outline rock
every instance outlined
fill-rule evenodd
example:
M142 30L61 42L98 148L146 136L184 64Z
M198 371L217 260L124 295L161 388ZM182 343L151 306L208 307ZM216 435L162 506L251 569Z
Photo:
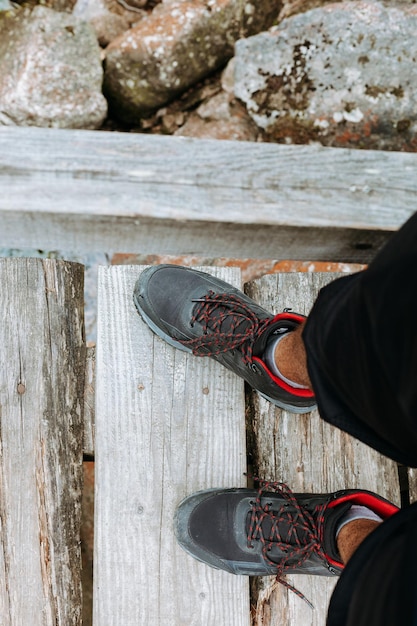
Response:
M234 97L234 87L235 83L234 79L235 69L235 57L233 57L228 63L223 71L221 75L221 86L223 90L231 96Z
M54 11L71 13L74 7L76 0L47 0L45 3L45 0L38 0L37 3L41 5L46 4L47 7L54 10Z
M116 38L131 28L132 24L146 16L146 12L135 8L130 11L124 8L115 0L77 0L73 11L73 15L82 20L89 22L93 28L95 32L100 45L105 47Z
M141 9L145 8L148 4L148 0L118 0L118 2L126 7L129 7L129 10L134 10L135 8L140 9Z
M352 1L328 5L284 20L279 26L259 35L237 42L235 65L235 94L246 104L248 112L257 124L266 131L272 140L299 143L318 140L325 145L393 150L417 150L417 41L415 35L417 28L417 7L413 5L382 5L378 3Z
M224 91L202 104L195 112L190 115L185 124L173 134L177 136L186 136L210 139L236 140L243 141L256 141L259 132L255 125L247 114L243 106L234 100L230 101L229 97Z
M0 62L2 69L0 77L0 124L7 125L36 126L70 128L99 128L106 115L107 104L101 92L102 78L102 68L100 58L100 49L93 31L89 25L66 13L59 13L38 5L33 11L19 10L16 15L0 21Z
M161 128L164 133L170 134L174 134L179 128L183 126L186 120L186 114L181 111L171 113L167 111L161 115L162 124Z
M326 4L332 3L339 0L284 0L282 9L279 16L279 20L281 20L292 15L297 14L302 12L306 12L314 8L320 7Z
M200 106L197 110L198 114L202 119L213 120L230 120L230 104L228 95L224 92L221 92L214 96Z
M257 135L256 131L248 124L244 124L238 119L231 119L230 121L208 120L204 120L194 113L181 128L174 133L175 136L180 136L207 139L243 141L256 141Z
M111 11L107 11L95 16L89 20L96 34L100 46L104 48L115 39L131 27L130 26L125 17L112 13Z
M220 67L233 55L235 41L240 37L262 30L272 24L280 9L280 3L275 0L247 0L245 4L240 0L177 0L158 5L149 16L140 21L138 25L113 41L106 50L104 90L115 116L127 122L137 123L139 118L149 116L156 110L171 101L190 86Z

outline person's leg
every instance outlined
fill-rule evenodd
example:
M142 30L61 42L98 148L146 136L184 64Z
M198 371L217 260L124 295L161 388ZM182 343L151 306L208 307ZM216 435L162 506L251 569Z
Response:
M327 626L391 626L399 624L406 626L416 626L417 622L416 566L417 558L417 503L403 509L380 525L363 541L347 564L336 586L329 604Z
M321 291L309 315L303 331L303 339L306 347L308 370L322 418L368 444L382 453L406 465L417 466L417 384L417 334L415 326L417 303L417 213L390 239L366 270L334 281Z

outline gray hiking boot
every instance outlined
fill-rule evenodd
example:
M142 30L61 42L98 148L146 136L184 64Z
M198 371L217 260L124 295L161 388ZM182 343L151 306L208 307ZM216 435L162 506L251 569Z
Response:
M160 265L146 268L140 276L134 289L134 303L141 317L157 335L178 349L190 352L197 356L210 356L241 377L264 397L277 406L296 413L305 413L314 409L316 405L313 392L309 389L293 387L273 374L262 358L269 341L274 340L276 336L296 329L306 318L302 315L287 311L274 316L243 293L225 282L206 273L189 268L173 265Z
M301 596L299 592L282 579L282 575L299 573L326 576L338 576L344 567L337 549L336 533L341 519L353 504L366 506L384 519L399 511L398 507L374 493L360 490L345 490L327 494L305 494L293 493L285 484L261 482L261 489L211 489L198 492L187 497L177 508L174 524L177 539L182 548L195 558L215 568L224 570L230 573L253 576L276 575L278 580Z

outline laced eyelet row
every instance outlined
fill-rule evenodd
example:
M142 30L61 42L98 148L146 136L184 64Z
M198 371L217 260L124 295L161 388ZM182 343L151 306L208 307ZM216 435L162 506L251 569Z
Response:
M254 372L259 373L259 369L252 359L254 343L273 320L273 318L259 319L251 307L240 298L232 294L217 294L211 291L207 295L194 301L197 305L190 321L191 329L197 323L201 324L202 334L198 337L188 340L180 340L183 345L192 349L194 355L212 356L238 349L242 352L243 362L253 368ZM225 322L227 322L227 331L221 330Z
M251 515L247 539L247 546L251 549L255 549L255 542L262 542L262 556L268 564L276 569L276 580L285 586L313 607L307 598L298 590L282 578L285 573L300 567L314 552L328 563L323 548L324 521L323 514L326 505L319 506L314 510L316 521L311 513L298 502L294 494L285 483L269 482L256 479L261 484L255 501L250 501ZM262 501L267 491L274 491L285 500L277 510L272 510L273 503L269 501L263 504ZM272 561L269 556L275 545L284 556L278 562ZM264 533L264 523L267 519L270 532L267 537ZM281 535L280 524L286 525L287 529L285 537Z

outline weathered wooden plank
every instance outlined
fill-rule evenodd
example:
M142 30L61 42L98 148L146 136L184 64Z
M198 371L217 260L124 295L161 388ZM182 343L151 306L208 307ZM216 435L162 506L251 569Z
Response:
M417 155L394 152L346 150L311 146L292 146L74 130L1 127L0 132L0 245L19 247L40 247L47 249L140 251L144 253L163 253L264 258L284 258L367 262L382 244L415 210Z
M326 493L344 488L363 488L379 493L400 505L397 465L358 441L325 423L316 411L301 417L275 408L257 395L253 393L253 427L260 475L266 478L286 482L294 491ZM298 575L286 577L316 606L313 612L305 602L280 585L271 591L272 578L261 581L255 626L321 626L325 625L328 603L335 584L335 579ZM287 307L304 314L308 313L320 288L338 275L332 274L307 274L289 273L264 277L248 285L248 293L274 314Z
M83 326L83 269L80 265L57 261L30 259L0 259L0 343L1 347L0 388L0 532L2 546L0 552L0 613L2 626L75 626L81 625L81 591L80 516L82 479L83 375L85 368Z
M94 585L94 626L133 626L151 624L158 626L219 626L249 626L249 602L248 581L211 568L194 560L177 545L173 533L173 517L176 506L185 496L197 490L210 487L244 486L246 462L243 381L209 359L199 359L172 348L153 334L138 316L132 301L133 287L142 269L137 266L100 267L98 304L96 426L96 479ZM239 283L238 269L207 269L234 283Z
M417 501L417 469L415 468L408 468L409 498L410 503L413 503Z
M83 449L85 455L92 457L94 456L95 424L95 345L87 346L86 359L85 384L84 397L84 426Z

